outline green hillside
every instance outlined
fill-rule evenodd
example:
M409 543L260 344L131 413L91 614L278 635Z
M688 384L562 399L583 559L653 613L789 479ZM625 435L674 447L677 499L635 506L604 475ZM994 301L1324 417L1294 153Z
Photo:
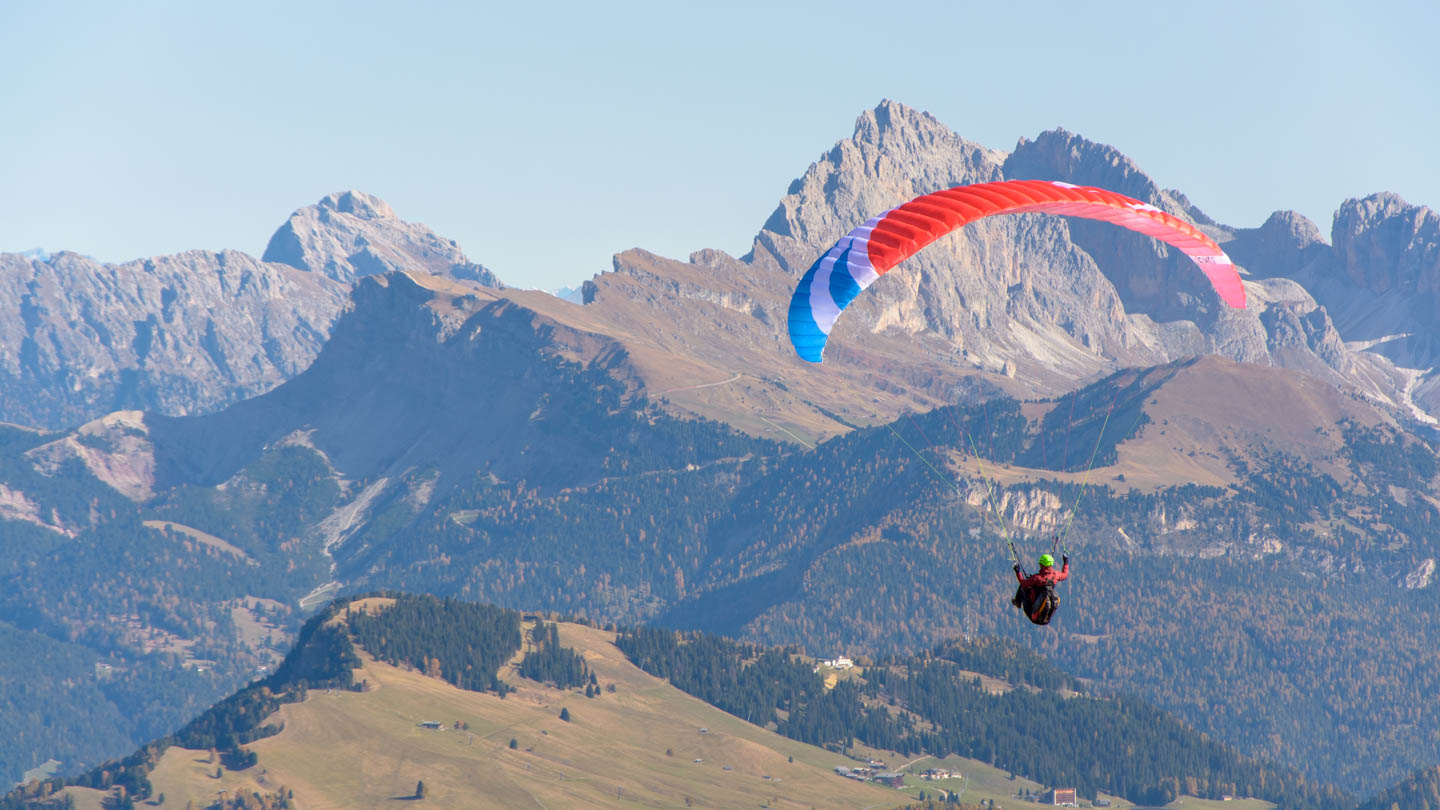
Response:
M526 658L537 653L552 634L516 613L463 603L399 596L340 601L308 624L301 643L274 676L222 702L179 733L85 775L29 787L30 796L68 796L79 807L96 807L119 796L177 806L209 807L224 790L228 799L259 794L267 806L315 808L391 807L423 782L426 807L608 807L651 806L894 807L918 797L919 790L899 791L835 776L834 767L854 762L843 756L795 742L721 712L634 667L613 645L614 633L578 624L556 625L555 642L580 655L596 689L559 688L520 676ZM469 666L506 687L472 692L448 682ZM19 792L0 802L6 808L30 806ZM378 656L346 640L385 649Z
M876 749L899 751L907 757L961 755L1051 784L1075 786L1081 796L1094 800L1103 792L1143 804L1163 805L1185 794L1200 798L1246 795L1267 799L1287 808L1348 808L1355 802L1333 786L1309 782L1297 772L1252 761L1190 729L1163 712L1125 695L1097 698L1053 687L1079 685L1060 676L1045 662L994 640L951 645L928 657L885 660L835 684L826 683L810 663L774 649L767 650L713 636L644 628L624 633L616 644L644 669L736 715L776 727L780 734L842 752L857 743ZM986 686L980 674L1003 674L1015 679L999 690Z
M0 800L0 809L125 806L127 801L210 807L220 798L273 808L383 807L414 796L418 782L430 804L458 807L682 806L899 807L923 797L1005 802L1042 793L1050 786L1076 787L1085 799L1196 810L1220 807L1352 809L1356 800L1295 770L1250 759L1136 698L1103 694L1026 648L995 638L950 643L923 655L862 660L858 667L837 670L787 650L652 627L617 633L582 623L558 623L476 603L396 593L338 600L309 620L277 672L220 702L175 733L84 774L32 783ZM1362 809L1420 806L1433 785L1428 769L1376 797ZM902 774L902 791L838 774L877 759Z

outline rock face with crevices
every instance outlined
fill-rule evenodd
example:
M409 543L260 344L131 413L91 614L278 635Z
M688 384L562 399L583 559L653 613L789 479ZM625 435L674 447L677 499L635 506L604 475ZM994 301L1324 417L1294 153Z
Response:
M239 251L194 251L121 264L106 264L66 251L42 260L0 253L0 420L54 429L80 423L112 411L134 409L180 414L214 409L269 389L304 369L318 352L345 300L346 286L322 276L260 261Z
M1376 293L1384 293L1393 290L1425 299L1419 313L1433 324L1440 315L1437 293L1440 289L1440 214L1426 207L1411 205L1394 193L1379 193L1360 199L1347 200L1337 213L1332 231L1333 245L1345 276L1352 284Z

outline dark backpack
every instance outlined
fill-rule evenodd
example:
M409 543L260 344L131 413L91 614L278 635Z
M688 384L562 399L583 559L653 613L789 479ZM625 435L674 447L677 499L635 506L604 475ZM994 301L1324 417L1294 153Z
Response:
M1047 585L1040 588L1027 588L1023 606L1026 615L1035 625L1048 625L1060 603L1060 598L1053 585Z

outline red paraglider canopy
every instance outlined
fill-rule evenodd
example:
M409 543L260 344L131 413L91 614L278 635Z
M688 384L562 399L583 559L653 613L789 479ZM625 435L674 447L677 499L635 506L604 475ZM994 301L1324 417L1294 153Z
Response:
M1246 294L1234 264L1217 243L1191 224L1139 200L1107 190L1055 181L1019 180L959 186L919 197L857 226L818 259L798 284L789 308L789 328L793 345L802 358L819 363L831 327L842 310L879 276L939 238L976 219L999 214L1038 212L1102 220L1155 238L1179 249L1197 264L1222 300L1233 308L1246 308Z

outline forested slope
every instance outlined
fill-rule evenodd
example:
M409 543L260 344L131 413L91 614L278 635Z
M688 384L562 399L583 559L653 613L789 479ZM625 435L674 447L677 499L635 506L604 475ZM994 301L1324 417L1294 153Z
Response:
M783 650L762 648L704 634L680 634L663 629L641 628L623 634L616 643L642 668L750 722L775 725L779 732L805 742L842 750L857 742L880 749L942 757L953 753L982 761L1051 785L1076 785L1081 795L1094 800L1102 790L1144 804L1165 804L1184 794L1212 798L1239 794L1267 799L1287 808L1349 808L1355 801L1334 786L1312 782L1297 772L1251 760L1197 732L1158 709L1130 696L1092 697L1037 686L1061 680L1044 661L1006 653L1006 645L990 640L946 646L930 656L886 660L828 688L810 664ZM951 657L988 674L1008 674L1021 686L994 695Z
M462 688L504 692L507 686L496 676L500 666L520 649L519 613L490 606L401 593L336 600L305 623L296 643L276 671L206 709L175 733L161 736L130 755L78 775L61 776L31 783L0 800L0 808L24 808L28 799L51 794L68 784L108 790L121 786L132 800L149 798L152 790L148 775L169 747L219 750L233 768L242 769L253 763L253 754L242 749L241 745L279 733L283 728L270 720L279 705L304 699L310 688L362 688L354 680L353 670L360 665L351 636L378 658L415 667Z

